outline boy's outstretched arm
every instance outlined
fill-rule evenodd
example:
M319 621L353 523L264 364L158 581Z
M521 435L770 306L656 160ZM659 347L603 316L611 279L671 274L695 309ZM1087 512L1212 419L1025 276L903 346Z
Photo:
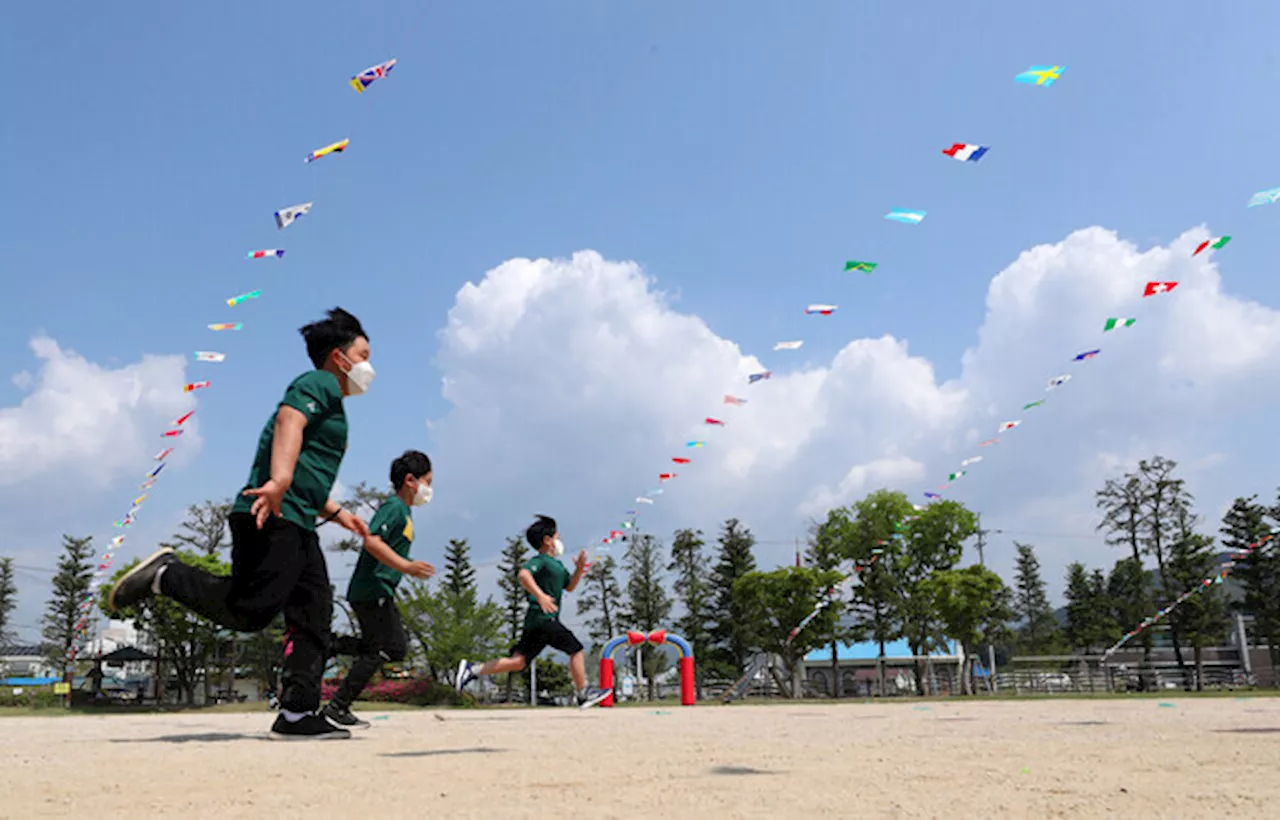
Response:
M431 565L421 561L411 561L399 555L377 535L370 535L365 538L364 549L382 564L401 573L424 579L432 577L436 569Z
M540 589L530 570L522 568L518 575L518 580L521 585L529 594L534 596L543 612L550 614L557 612L558 608L553 599Z
M587 551L583 549L575 559L575 571L564 590L571 592L576 588L586 571L587 561Z

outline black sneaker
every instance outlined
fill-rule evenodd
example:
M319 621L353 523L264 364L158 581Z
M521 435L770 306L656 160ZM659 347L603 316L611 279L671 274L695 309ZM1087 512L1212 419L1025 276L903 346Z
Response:
M357 717L351 712L349 707L342 706L334 702L329 702L321 712L321 716L332 723L349 728L369 728L371 724Z
M296 721L288 721L282 713L277 718L271 729L271 738L279 740L315 740L348 739L352 736L349 730L335 726L319 715L309 714Z
M604 700L612 693L613 689L603 689L595 687L588 687L582 694L577 697L578 708L584 710L597 705Z
M109 608L116 612L133 606L153 596L152 587L157 571L176 560L173 548L162 548L141 562L121 578L112 589L108 601Z

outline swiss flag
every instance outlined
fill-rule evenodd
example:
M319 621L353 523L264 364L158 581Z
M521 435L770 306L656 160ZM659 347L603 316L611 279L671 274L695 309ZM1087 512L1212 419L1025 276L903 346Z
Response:
M1147 282L1143 295L1145 297L1149 297L1154 295L1171 291L1177 286L1178 282Z

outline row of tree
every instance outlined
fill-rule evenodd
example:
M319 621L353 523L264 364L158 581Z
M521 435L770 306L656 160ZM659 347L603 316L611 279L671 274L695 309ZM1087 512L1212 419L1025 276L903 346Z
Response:
M1012 586L982 565L960 566L965 542L979 531L976 515L954 500L916 507L901 493L879 490L849 506L833 509L811 528L804 566L758 570L754 535L735 518L724 522L711 545L700 530L678 529L667 548L658 536L632 528L620 542L623 553L598 555L579 590L577 613L586 617L586 634L596 646L628 629L672 628L692 644L698 660L698 690L707 678L736 678L759 650L779 656L790 673L782 688L798 693L800 660L814 648L829 645L835 672L842 644L872 640L884 658L887 643L903 639L917 659L953 641L972 660L985 645L1025 655L1099 653L1150 614L1213 574L1223 552L1242 553L1280 523L1280 502L1268 508L1254 498L1238 498L1222 522L1219 541L1198 531L1193 501L1173 462L1157 456L1098 490L1099 531L1126 554L1108 571L1072 562L1065 576L1066 607L1060 617L1051 607L1034 546L1019 542ZM528 600L515 575L531 553L521 534L508 538L500 559L498 599L481 598L467 540L449 540L442 573L430 582L407 581L401 588L401 605L414 654L410 662L447 681L460 659L497 655L518 637ZM1203 647L1223 643L1233 611L1251 615L1255 640L1280 651L1280 548L1253 551L1232 576L1239 586L1212 584L1174 611L1166 623L1178 665L1200 671ZM217 670L251 667L266 684L278 659L278 630L243 640L168 602L158 601L128 615L151 639L188 701L202 682L208 695ZM65 538L45 619L44 638L59 665L71 644L79 604L93 577L91 539ZM189 508L188 518L170 541L184 561L226 573L227 502L209 502ZM0 636L4 633L15 592L11 561L0 560ZM387 495L361 484L346 503L367 517ZM668 662L664 652L648 652L644 670L651 687ZM1147 629L1135 641L1149 658L1153 632ZM972 691L972 661L960 678L965 691ZM817 614L796 636L791 630L817 608ZM359 550L357 540L339 542L338 550ZM917 667L917 689L923 693L924 676ZM539 676L561 674L540 666Z

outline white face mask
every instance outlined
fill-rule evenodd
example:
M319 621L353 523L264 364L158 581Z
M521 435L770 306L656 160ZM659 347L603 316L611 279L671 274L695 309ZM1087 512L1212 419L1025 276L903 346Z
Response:
M353 363L346 374L348 395L353 396L365 393L375 378L375 370L368 361Z
M555 557L560 557L565 553L565 548L561 540L558 538L554 540L553 549Z
M418 485L413 502L413 506L422 506L427 504L431 501L433 493L431 486L424 481L420 481Z

